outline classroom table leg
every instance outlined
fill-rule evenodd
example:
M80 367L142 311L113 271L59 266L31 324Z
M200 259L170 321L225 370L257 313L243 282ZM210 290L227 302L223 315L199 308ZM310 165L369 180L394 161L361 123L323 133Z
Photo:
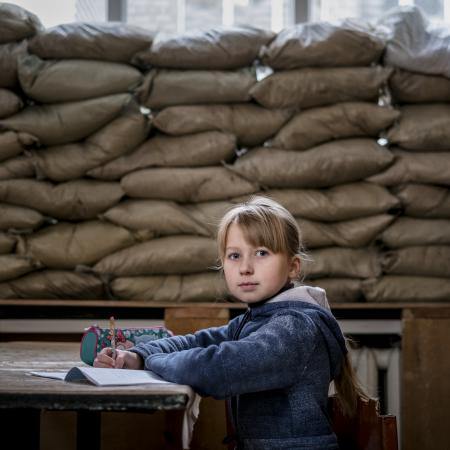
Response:
M77 450L100 450L101 446L101 412L99 411L82 410L77 412Z

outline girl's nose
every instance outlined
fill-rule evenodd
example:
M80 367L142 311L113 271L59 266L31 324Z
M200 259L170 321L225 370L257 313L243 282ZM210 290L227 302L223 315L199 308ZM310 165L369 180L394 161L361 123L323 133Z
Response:
M245 257L241 259L240 272L242 274L252 274L253 272L253 263L250 257Z

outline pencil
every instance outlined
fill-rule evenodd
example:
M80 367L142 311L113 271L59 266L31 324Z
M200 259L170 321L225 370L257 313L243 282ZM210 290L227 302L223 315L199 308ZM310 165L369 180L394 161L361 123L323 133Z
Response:
M110 328L111 339L112 357L114 359L116 359L116 337L115 320L113 316L111 316L109 320Z

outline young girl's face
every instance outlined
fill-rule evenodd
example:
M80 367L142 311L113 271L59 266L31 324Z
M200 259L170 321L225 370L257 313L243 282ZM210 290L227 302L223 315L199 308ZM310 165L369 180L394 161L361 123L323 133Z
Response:
M254 303L271 297L279 291L292 279L298 275L300 268L300 261L297 256L291 257L283 253L274 253L264 246L254 246L247 242L238 224L232 223L228 229L223 267L225 278L229 292L240 301L247 303Z

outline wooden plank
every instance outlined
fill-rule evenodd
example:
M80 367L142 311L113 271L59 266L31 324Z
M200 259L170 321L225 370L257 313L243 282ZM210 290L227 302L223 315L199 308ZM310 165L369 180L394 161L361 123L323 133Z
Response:
M402 356L402 423L401 427L402 447L409 450L422 450L426 448L437 450L448 450L450 446L450 436L448 428L448 404L450 400L450 360L448 353L450 346L450 319L447 308L440 310L436 309L430 316L429 311L420 310L416 311L408 310L404 312L403 323Z

